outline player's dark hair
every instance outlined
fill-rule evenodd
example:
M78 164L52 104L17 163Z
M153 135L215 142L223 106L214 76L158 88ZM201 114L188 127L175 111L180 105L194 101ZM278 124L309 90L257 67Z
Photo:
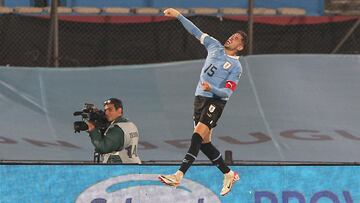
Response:
M239 33L242 37L242 43L244 47L244 51L246 49L248 41L248 37L246 33L240 30L235 33Z

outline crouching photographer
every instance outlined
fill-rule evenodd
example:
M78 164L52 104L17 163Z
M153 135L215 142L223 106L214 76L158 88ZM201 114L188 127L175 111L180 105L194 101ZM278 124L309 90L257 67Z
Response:
M104 111L99 110L92 106L86 106L90 104L85 104L85 107L81 112L75 112L74 115L82 115L84 121L78 121L74 123L75 132L86 131L88 132L92 143L95 147L95 152L100 153L100 161L103 163L134 163L141 164L137 150L139 135L136 125L128 120L123 115L123 109L122 100L115 98L110 98L103 103Z

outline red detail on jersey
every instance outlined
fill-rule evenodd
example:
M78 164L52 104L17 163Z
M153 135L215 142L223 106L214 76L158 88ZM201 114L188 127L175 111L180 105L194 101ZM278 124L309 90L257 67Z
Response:
M234 91L236 87L236 83L232 81L228 80L227 82L226 80L225 88L228 88L232 90L233 91Z

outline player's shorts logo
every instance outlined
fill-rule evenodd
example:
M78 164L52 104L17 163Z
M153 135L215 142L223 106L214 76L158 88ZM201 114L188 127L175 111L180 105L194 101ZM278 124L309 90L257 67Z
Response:
M209 110L210 113L213 113L216 108L214 105L210 105L208 110Z

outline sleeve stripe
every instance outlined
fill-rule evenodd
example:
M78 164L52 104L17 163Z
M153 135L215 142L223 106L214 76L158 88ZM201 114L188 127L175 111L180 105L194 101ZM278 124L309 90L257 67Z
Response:
M204 33L203 33L200 38L200 43L203 44L204 44L204 40L207 35L208 37L208 34Z

